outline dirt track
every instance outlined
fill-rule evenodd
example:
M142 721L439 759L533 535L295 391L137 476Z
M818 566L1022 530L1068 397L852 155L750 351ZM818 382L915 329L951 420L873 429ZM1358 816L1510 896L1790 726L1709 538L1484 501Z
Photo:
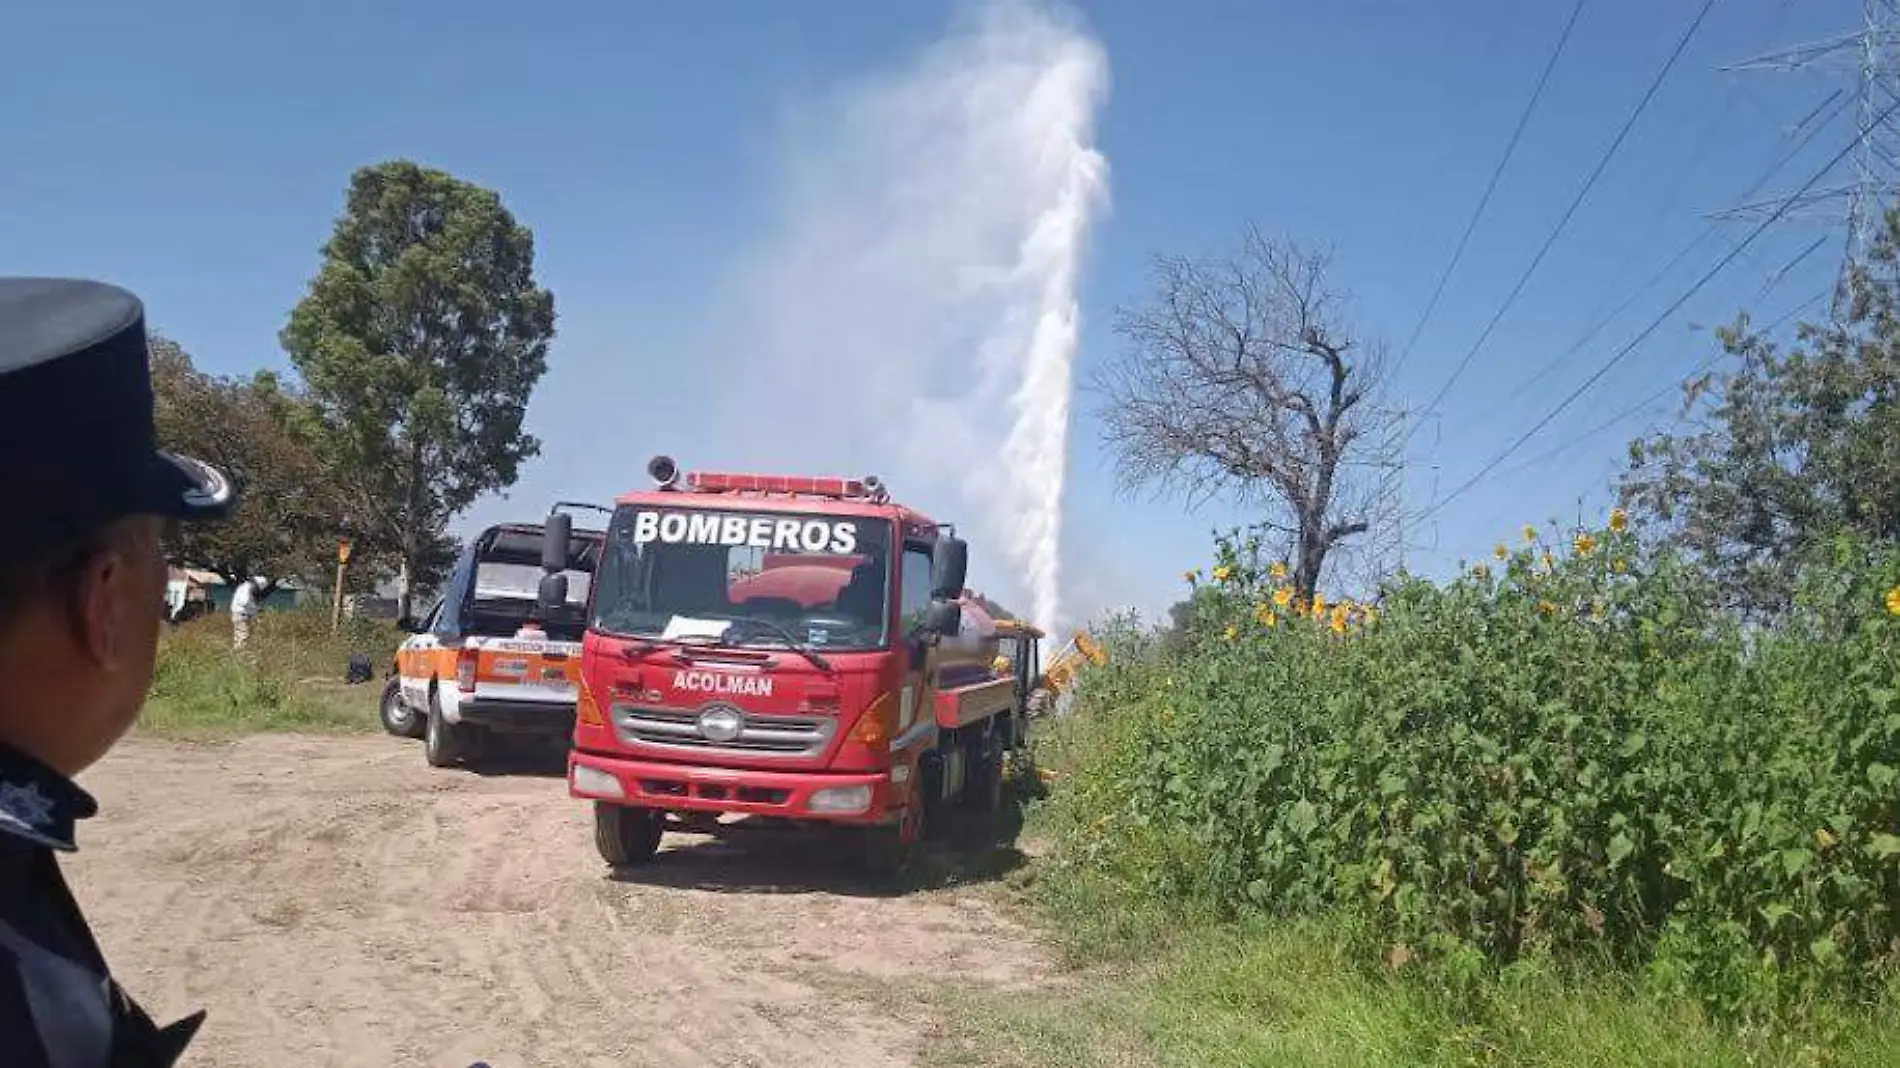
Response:
M103 812L80 828L81 851L66 866L121 981L163 1021L202 1006L211 1014L187 1064L222 1065L523 1065L823 1065L827 1068L912 1064L934 1017L918 986L948 976L967 983L1037 986L1045 971L1024 931L998 912L995 893L982 885L869 897L847 870L806 838L726 843L678 836L638 878L615 879L593 850L589 812L546 767L496 775L427 769L417 746L394 739L269 736L213 745L130 740L85 777Z

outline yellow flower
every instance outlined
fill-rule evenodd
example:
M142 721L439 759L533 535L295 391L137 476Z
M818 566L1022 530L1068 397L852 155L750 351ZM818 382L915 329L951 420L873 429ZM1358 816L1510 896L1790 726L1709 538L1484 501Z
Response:
M1614 573L1621 574L1625 573L1627 569L1626 561L1621 558L1614 558L1611 563L1611 568Z
M1224 638L1229 641L1233 641L1237 636L1237 628L1229 624L1224 631Z
M1614 532L1620 533L1627 529L1628 523L1627 513L1621 507L1611 510L1608 522L1609 529Z
M1255 606L1254 614L1256 621L1264 625L1271 626L1276 617L1272 606L1266 603L1262 603Z
M1196 582L1200 576L1199 569L1191 569L1184 572L1184 578L1188 583L1192 584Z
M1586 556L1592 553L1596 547L1597 543L1595 538L1587 532L1576 535L1574 542L1574 547L1577 554Z
M1265 610L1259 617L1260 622L1265 626L1269 628L1277 627L1279 620L1278 615L1269 610Z
M1232 578L1233 570L1229 565L1220 565L1213 569L1212 576L1216 581L1225 582Z
M1527 544L1535 543L1538 538L1538 533L1536 527L1529 525L1525 525L1522 529L1523 538Z
M1284 563L1276 561L1270 565L1269 570L1270 577L1276 580L1284 580L1287 576L1287 569Z
M1502 561L1508 558L1509 554L1509 550L1504 544L1500 543L1494 547L1493 554L1496 559Z
M1553 616L1556 612L1556 608L1555 604L1547 600L1539 601L1537 608L1539 612L1546 616Z
M1293 600L1293 593L1290 589L1283 587L1275 590L1272 596L1273 603L1280 608L1285 608L1289 606Z
M1313 598L1310 609L1311 614L1316 618L1322 616L1326 611L1328 606L1323 596L1316 593Z
M1900 616L1900 586L1896 586L1887 592L1885 599L1886 608L1890 614Z
M1337 634L1344 634L1349 616L1349 611L1345 605L1339 605L1332 608L1329 624L1332 631Z

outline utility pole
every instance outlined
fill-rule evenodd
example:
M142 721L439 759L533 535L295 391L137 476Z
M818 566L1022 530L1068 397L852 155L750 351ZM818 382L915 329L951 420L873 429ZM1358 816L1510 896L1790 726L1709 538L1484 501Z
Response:
M1853 271L1865 265L1867 253L1884 224L1886 214L1900 198L1900 114L1894 106L1900 103L1900 0L1861 0L1861 27L1854 31L1758 56L1722 68L1727 71L1773 70L1777 71L1826 70L1850 75L1855 96L1854 173L1848 181L1795 196L1775 197L1720 212L1715 217L1759 220L1778 211L1826 220L1830 225L1846 227L1846 242L1834 289L1833 308L1837 320L1845 315Z

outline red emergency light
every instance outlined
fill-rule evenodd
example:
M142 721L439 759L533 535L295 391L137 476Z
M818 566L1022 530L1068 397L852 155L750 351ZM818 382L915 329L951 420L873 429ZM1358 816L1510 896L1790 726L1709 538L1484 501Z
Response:
M866 498L875 496L882 490L877 478L851 479L836 477L792 476L714 472L692 472L687 475L688 486L694 491L715 493L730 492L747 492L839 498Z

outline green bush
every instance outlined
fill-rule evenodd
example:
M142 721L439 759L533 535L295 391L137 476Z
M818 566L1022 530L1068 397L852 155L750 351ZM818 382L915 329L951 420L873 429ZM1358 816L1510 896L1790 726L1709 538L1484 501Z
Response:
M343 686L347 662L353 653L369 654L377 680L390 664L401 634L389 623L367 620L346 621L338 634L331 634L328 610L299 609L259 614L245 651L232 650L229 616L211 616L166 631L161 638L152 691L140 721L141 729L171 735L212 735L271 730L360 730L372 727L380 685Z
M1258 546L1227 539L1175 642L1111 643L1111 663L1083 677L1076 721L1057 750L1065 781L1049 815L1061 841L1056 866L1153 901L1187 902L1227 915L1350 918L1362 960L1427 965L1456 985L1512 961L1610 962L1736 1018L1798 1009L1820 997L1875 997L1900 963L1900 636L1898 559L1843 549L1814 571L1801 615L1772 630L1744 627L1724 613L1690 570L1643 550L1621 519L1559 547L1527 528L1523 545L1447 584L1404 579L1384 589L1377 608L1300 605L1259 560Z

